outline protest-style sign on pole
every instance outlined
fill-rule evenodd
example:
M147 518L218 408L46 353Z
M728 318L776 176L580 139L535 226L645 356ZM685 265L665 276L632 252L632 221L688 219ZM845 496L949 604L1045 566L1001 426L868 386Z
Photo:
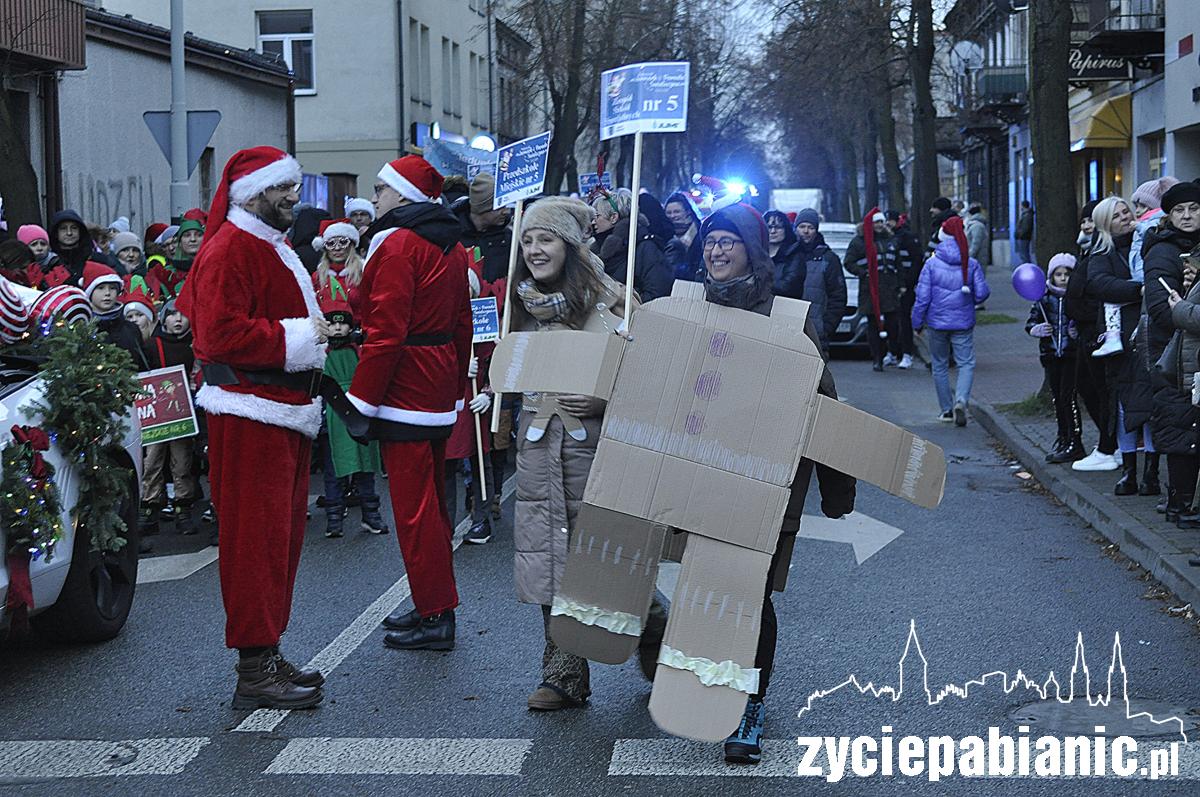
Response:
M636 241L638 221L637 202L641 187L641 170L644 132L686 132L690 62L647 62L623 66L602 73L600 135L602 141L633 133L635 137L632 184L633 206L631 210L629 240ZM624 327L628 329L632 307L636 248L631 242L627 256L625 316Z
M611 192L614 186L612 173L606 171L601 174L596 172L588 173L581 173L578 178L578 188L580 196L586 200L595 191L599 188Z
M548 131L499 148L496 153L494 174L496 178L493 209L498 209L514 203L513 228L513 239L510 246L508 269L505 289L510 293L517 263L524 200L542 193L545 181L550 141L552 133ZM501 395L495 394L490 431L494 434L499 430ZM506 308L500 334L501 338L509 333L511 325L511 314Z
M475 358L475 345L478 343L499 341L500 335L500 322L496 297L471 298L471 305L473 325L473 333L471 349L471 356ZM479 467L479 487L482 501L486 503L488 499L485 476L486 470L482 439L484 429L482 420L479 414L472 413L474 417L476 444ZM478 395L475 379L471 379L472 399Z

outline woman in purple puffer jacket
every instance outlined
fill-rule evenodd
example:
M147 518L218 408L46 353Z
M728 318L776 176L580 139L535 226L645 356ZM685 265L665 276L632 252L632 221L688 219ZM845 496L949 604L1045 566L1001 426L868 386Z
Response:
M916 289L916 297L912 312L912 326L917 332L928 326L928 344L932 359L932 371L941 413L938 420L965 427L967 420L966 415L975 365L973 334L975 323L975 307L988 299L990 291L980 264L968 255L969 250L962 219L955 215L943 223L935 252L922 269ZM957 386L952 394L949 382L949 363L952 352L958 368Z

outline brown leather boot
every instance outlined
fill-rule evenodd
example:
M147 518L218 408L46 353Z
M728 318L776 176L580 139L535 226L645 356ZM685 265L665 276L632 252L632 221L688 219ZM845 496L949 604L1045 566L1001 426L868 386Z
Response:
M238 680L231 706L237 710L252 710L260 708L291 709L306 709L315 707L323 700L323 694L320 688L299 686L288 680L279 667L273 649L269 649L252 659L239 660L236 668Z
M297 686L310 687L321 687L325 682L325 678L319 670L313 669L302 669L288 662L282 655L277 645L273 650L277 666L285 678Z

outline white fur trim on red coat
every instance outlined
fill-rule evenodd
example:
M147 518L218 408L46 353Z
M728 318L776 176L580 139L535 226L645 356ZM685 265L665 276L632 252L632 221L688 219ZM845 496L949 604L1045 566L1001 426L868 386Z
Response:
M269 188L285 183L300 183L303 178L302 166L292 157L286 156L239 178L230 184L229 193L230 202L239 205L243 204Z
M214 385L204 385L196 394L196 404L212 415L232 415L296 431L312 439L316 438L320 428L323 415L321 402L316 400L304 405L293 405L268 399L251 394L228 391Z
M394 189L404 198L415 203L434 201L431 197L426 195L393 167L389 162L382 167L377 176Z
M352 394L347 392L346 397L362 414L368 417L376 417L380 410L379 406L370 404L356 397Z
M286 352L285 356L284 371L293 372L323 369L325 359L325 348L318 341L316 330L312 318L287 318L280 321L284 331Z
M234 206L229 209L227 220L244 231L271 244L284 264L292 273L301 291L306 307L312 315L320 315L319 306L312 283L312 277L305 269L297 254L288 244L284 233L269 226L258 217L242 208Z
M379 406L370 404L347 392L347 399L365 416L395 422L427 427L452 426L456 421L458 412L462 410L465 405L463 400L458 400L455 411L441 412L431 412L387 406Z

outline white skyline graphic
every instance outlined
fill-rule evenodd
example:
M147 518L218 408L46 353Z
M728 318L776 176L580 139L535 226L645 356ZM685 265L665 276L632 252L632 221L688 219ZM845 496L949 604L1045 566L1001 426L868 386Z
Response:
M856 675L852 674L836 686L812 692L798 713L799 717L812 710L814 702L852 686L861 694L879 698L886 695L898 703L905 691L905 662L914 650L922 665L922 685L928 705L935 706L951 695L967 700L972 686L984 687L993 678L1001 680L1005 694L1010 694L1019 687L1035 692L1043 701L1052 697L1060 703L1069 704L1079 697L1086 697L1089 706L1108 707L1114 698L1114 676L1119 674L1119 700L1124 702L1126 719L1145 718L1156 725L1175 725L1184 742L1188 741L1185 722L1176 715L1160 719L1145 711L1132 712L1128 694L1128 674L1124 664L1119 632L1115 632L1104 692L1093 695L1082 632L1077 632L1074 660L1070 670L1069 691L1064 698L1063 687L1052 669L1041 683L1030 678L1019 668L1013 677L1001 670L993 671L959 685L947 684L934 692L929 686L928 662L921 648L914 618L910 620L910 630L898 665L899 675L898 686L876 686L872 680L863 685ZM1081 672L1083 677L1082 695L1076 692L1077 677Z

